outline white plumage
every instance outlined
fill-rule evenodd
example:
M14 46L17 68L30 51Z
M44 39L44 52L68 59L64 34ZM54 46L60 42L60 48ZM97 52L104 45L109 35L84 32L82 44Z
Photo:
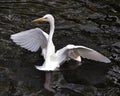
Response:
M29 30L23 31L19 33L11 35L11 39L18 45L33 52L36 52L41 46L42 51L42 55L44 56L45 61L43 65L41 66L37 66L35 67L39 70L48 71L53 71L60 67L60 64L64 63L68 58L73 59L79 62L81 62L81 55L84 58L90 59L102 62L108 63L112 62L109 59L98 52L92 49L88 48L84 46L77 46L70 44L59 50L55 53L55 47L52 41L52 39L54 31L55 26L54 25L54 19L52 15L48 14L43 17L35 20L32 22L41 21L46 21L50 23L50 31L49 35L39 28L37 28Z
M16 44L21 46L21 47L33 52L39 51L38 50L41 46L42 50L43 55L44 55L46 50L48 37L48 34L43 31L39 28L34 28L36 29L32 29L24 31L23 31L19 33L11 35L11 38Z

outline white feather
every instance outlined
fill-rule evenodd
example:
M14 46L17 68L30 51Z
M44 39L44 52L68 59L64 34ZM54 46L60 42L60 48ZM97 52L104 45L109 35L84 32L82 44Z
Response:
M36 52L39 48L40 47L45 49L47 46L48 34L43 31L39 28L34 28L36 29L25 30L27 31L22 31L22 32L11 35L11 39L18 45L20 45L20 46L33 52Z
M81 57L89 59L102 62L109 63L111 62L109 59L98 52L94 50L84 46L79 46L71 45L67 45L67 46L57 51L59 52L55 53L57 54L57 56L65 57L63 58L65 59L69 57L72 59L79 61L76 59L80 56L83 56Z

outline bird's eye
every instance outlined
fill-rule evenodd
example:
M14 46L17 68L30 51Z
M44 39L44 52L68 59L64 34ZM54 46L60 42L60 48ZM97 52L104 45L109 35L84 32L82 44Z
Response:
M43 18L46 19L47 19L47 17Z

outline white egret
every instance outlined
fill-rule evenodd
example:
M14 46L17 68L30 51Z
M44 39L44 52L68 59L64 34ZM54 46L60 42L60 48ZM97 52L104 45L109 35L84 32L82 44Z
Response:
M53 71L58 69L62 63L69 59L73 59L79 62L81 62L81 55L84 58L90 59L102 62L108 63L112 62L109 59L96 51L92 49L88 48L84 46L77 46L70 44L59 50L55 52L55 47L52 40L53 35L55 27L54 22L54 17L52 15L48 14L40 18L33 20L33 22L44 21L46 21L50 23L50 31L49 35L39 28L29 29L31 30L22 31L22 32L11 35L11 39L18 45L33 52L36 52L41 46L42 52L42 54L45 60L43 65L41 66L37 66L35 67L39 70L46 71ZM46 80L44 86L47 90L54 92L54 91L50 86L51 73L50 72L46 72Z
M48 14L40 18L33 20L33 22L44 21L46 21L50 23L50 31L49 35L39 28L29 29L31 30L22 31L22 32L11 35L11 39L18 45L33 52L36 52L41 46L42 51L42 55L43 55L45 60L42 66L37 66L35 67L39 70L46 71L53 71L58 69L62 63L64 63L69 57L69 59L73 59L79 62L81 62L81 55L84 58L90 59L102 62L108 63L112 62L109 59L98 52L94 50L84 46L81 46L77 45L77 46L70 44L55 52L55 47L52 40L55 27L54 21L54 17L50 14Z

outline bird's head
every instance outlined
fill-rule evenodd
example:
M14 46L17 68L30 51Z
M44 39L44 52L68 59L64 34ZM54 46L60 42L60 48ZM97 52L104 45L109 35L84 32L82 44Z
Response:
M45 21L49 22L53 22L54 21L54 17L50 14L46 14L46 15L40 18L38 18L32 21L33 22Z

